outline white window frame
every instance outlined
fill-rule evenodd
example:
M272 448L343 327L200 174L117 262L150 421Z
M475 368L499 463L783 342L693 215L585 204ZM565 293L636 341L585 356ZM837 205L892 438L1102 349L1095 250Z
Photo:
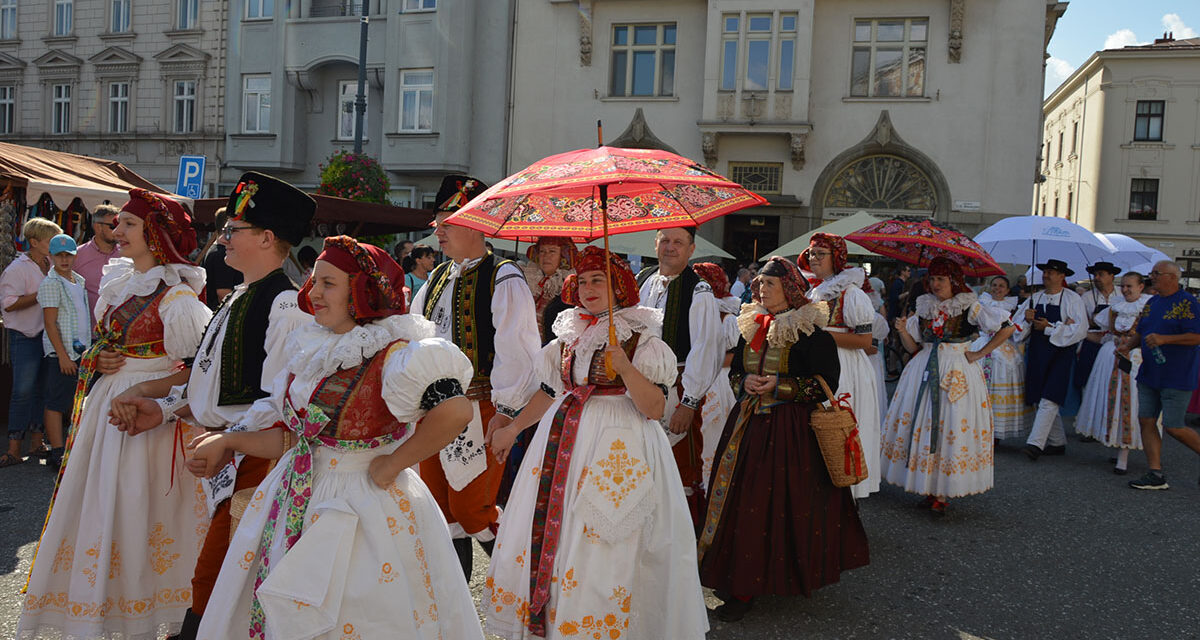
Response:
M928 84L930 33L930 21L928 17L916 17L888 18L857 18L852 22L851 43L852 54L850 67L849 96L856 98L877 98L886 99L909 98L925 98L925 89ZM897 95L878 95L876 87L876 58L879 50L890 50L900 48L901 75L903 86ZM856 53L864 50L868 52L868 71L866 93L856 92L854 84L854 58ZM921 86L915 94L909 84L911 55L916 49L924 52L922 59ZM903 38L897 41L878 41L879 23L892 23L903 22ZM859 40L856 34L859 23L870 23L870 37L866 40ZM919 41L912 38L912 27L919 24L925 27L925 37Z
M194 133L196 129L198 83L197 79L177 79L172 81L172 132L178 134ZM190 93L187 91L190 84Z
M245 19L250 20L273 19L274 0L246 0L246 5Z
M17 39L17 0L0 0L0 39L5 40Z
M393 186L390 190L388 200L395 206L399 206L413 208L418 208L415 202L417 196L416 191L416 187L410 186Z
M71 133L71 104L73 87L71 83L51 84L51 133L58 135Z
M610 40L610 63L608 92L610 97L636 98L674 97L675 93L676 44L678 39L678 29L676 21L663 23L624 23L612 25ZM634 78L635 56L639 54L653 53L654 57L651 93L634 94ZM655 42L651 44L634 44L638 28L655 28ZM623 88L616 88L618 67L623 65ZM671 78L670 87L664 85L668 64ZM617 44L617 37L623 31L625 36L625 44ZM623 55L623 62L617 63L618 55Z
M194 30L199 28L199 0L178 0L176 10L176 28L179 30Z
M401 85L399 131L406 133L424 133L433 131L434 107L436 77L435 70L431 68L424 69L407 69L401 71ZM410 120L407 116L408 112L405 107L405 101L411 96L415 96L417 114ZM428 127L421 127L422 98L428 94ZM430 83L412 83L408 79L417 74L430 74ZM412 121L412 126L405 127L406 121Z
M108 133L122 134L129 132L131 83L127 81L117 81L108 83Z
M338 99L336 140L354 140L354 133L356 113L354 109L357 96L357 80L343 80L338 83L339 88ZM364 95L368 109L370 104L370 87L367 83L364 87ZM366 112L364 112L363 127L363 141L367 140L367 129L368 121Z
M111 33L128 33L131 29L131 10L132 0L113 0L109 3L110 13L109 28Z
M16 85L0 85L0 135L5 135L15 133L15 107Z
M430 11L435 11L437 7L437 0L404 0L402 12L406 13Z
M53 5L52 24L52 34L55 36L69 36L73 34L73 0L55 0Z
M741 12L721 14L721 42L718 87L719 91L769 92L794 90L795 61L799 16L794 12ZM751 45L766 43L766 58L763 62L764 76L758 84L750 85ZM750 30L754 20L769 20L768 28ZM791 22L790 28L784 29L785 20ZM785 49L790 49L790 56L785 58Z
M272 84L272 76L262 74L248 74L243 76L242 89L242 108L241 121L243 133L256 134L270 133L270 120ZM250 90L249 85L252 80L267 80L268 85L266 89L258 89ZM247 109L251 106L252 97L255 111L255 115L253 124L249 121ZM264 95L266 99L266 107L262 105Z

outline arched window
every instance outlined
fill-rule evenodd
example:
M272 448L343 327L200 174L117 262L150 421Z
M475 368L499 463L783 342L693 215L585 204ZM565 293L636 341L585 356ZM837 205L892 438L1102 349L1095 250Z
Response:
M932 215L938 209L938 200L935 188L929 176L915 164L900 156L889 154L873 154L856 159L839 170L830 183L822 202L825 209L867 210L875 212L920 213Z

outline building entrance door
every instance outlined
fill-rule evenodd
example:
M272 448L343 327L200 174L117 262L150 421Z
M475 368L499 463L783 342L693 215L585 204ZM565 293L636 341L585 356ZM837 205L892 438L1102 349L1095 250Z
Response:
M762 255L779 246L779 230L780 220L779 216L756 215L752 212L729 215L724 218L724 236L722 248L734 256L739 265L758 261L768 256Z

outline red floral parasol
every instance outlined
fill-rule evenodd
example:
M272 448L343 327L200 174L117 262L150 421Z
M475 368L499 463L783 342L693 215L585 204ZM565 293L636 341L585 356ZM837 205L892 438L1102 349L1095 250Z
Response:
M933 259L941 257L949 259L960 265L965 276L976 277L1004 275L1004 271L989 254L972 239L957 231L935 225L929 221L886 220L871 225L848 235L844 238L873 252L921 267L928 266Z
M704 167L678 155L658 150L601 147L558 154L544 159L492 186L448 219L448 223L473 228L493 237L560 236L593 239L609 234L696 225L744 208L766 204L766 200Z

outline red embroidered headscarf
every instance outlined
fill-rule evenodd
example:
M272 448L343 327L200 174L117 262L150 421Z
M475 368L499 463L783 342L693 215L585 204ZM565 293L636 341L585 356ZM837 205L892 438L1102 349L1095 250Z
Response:
M819 232L811 236L809 248L800 254L797 260L799 267L805 271L812 272L808 258L808 252L814 247L824 248L831 252L833 274L837 274L846 268L848 254L846 242L841 236Z
M186 257L198 247L196 234L191 217L185 208L178 202L165 196L139 188L129 190L130 199L120 210L136 216L144 222L144 237L151 252L159 264L178 264L195 265Z
M611 265L613 306L623 308L637 305L641 299L635 276L627 262L614 253L609 253L609 260ZM578 274L593 271L605 271L605 251L600 247L588 246L575 259L575 273L570 274L565 280L561 297L564 303L577 307L581 306L578 295Z
M358 242L349 236L334 236L325 239L322 253L317 257L317 261L324 261L350 275L350 313L356 323L362 325L381 318L402 314L407 311L402 290L404 279L404 271L387 252L373 245ZM298 294L299 308L312 315L313 311L309 295L312 288L311 276Z
M556 245L561 247L560 269L571 269L578 254L575 244L568 238L564 237L558 237L548 236L546 237L541 237L527 249L526 255L529 260L537 264L538 260L538 251L541 246L546 245Z
M945 276L950 278L952 287L952 295L969 292L973 291L967 285L960 265L952 260L943 257L939 257L932 260L929 266L924 285L926 292L932 293L929 283L930 276Z
M701 262L692 265L692 270L712 288L714 297L719 300L730 296L730 284L727 275L724 270L714 263Z
M760 276L771 276L780 278L783 290L789 307L794 308L800 308L809 302L805 294L809 289L809 285L796 265L784 258L772 255L760 269L750 284L752 299L761 305L761 299L759 291L761 284Z

